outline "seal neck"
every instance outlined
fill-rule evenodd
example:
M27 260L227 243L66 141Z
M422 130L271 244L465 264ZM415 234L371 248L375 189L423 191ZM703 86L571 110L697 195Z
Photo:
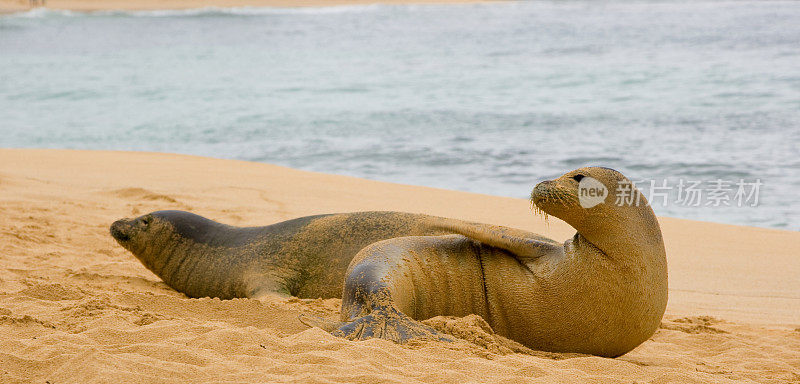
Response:
M652 209L648 204L637 207L626 207L598 217L594 217L579 224L576 228L580 236L600 250L605 255L618 262L634 265L644 264L650 266L652 261L657 265L666 265L666 258L664 244L659 224Z

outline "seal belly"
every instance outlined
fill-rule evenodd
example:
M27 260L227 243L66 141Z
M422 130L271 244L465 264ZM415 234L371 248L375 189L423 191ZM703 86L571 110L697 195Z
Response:
M360 252L352 261L345 280L342 317L344 321L349 321L379 307L392 306L402 313L416 320L423 320L437 316L463 316L474 313L484 317L488 315L479 244L460 235L441 236L417 236L394 238L372 244ZM387 302L380 302L385 294Z
M535 275L523 264L508 251L483 245L482 250L482 258L487 301L488 316L484 317L496 333L517 341L526 340L529 335L530 326L536 324L537 313L541 311L537 306L536 298L541 294L541 289L538 285Z
M460 317L475 313L487 319L488 312L480 248L480 244L459 235L409 238L419 243L402 257L401 263L388 277L390 287L398 309L416 320L423 320L442 315Z

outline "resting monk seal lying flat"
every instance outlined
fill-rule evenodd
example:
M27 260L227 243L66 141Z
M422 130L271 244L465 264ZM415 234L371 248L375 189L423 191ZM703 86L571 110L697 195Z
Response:
M623 355L650 337L660 323L667 301L667 274L665 252L659 225L650 206L625 176L609 168L589 167L572 171L554 180L538 183L531 195L532 203L542 212L560 218L578 230L574 236L562 244L522 230L418 214L391 212L364 212L310 216L263 227L238 228L218 223L187 212L159 211L136 218L117 221L110 227L113 237L170 286L191 297L256 297L273 292L309 298L342 297L342 323L321 325L334 334L351 339L378 337L400 342L419 337L449 338L416 321L440 315L464 316L472 313L482 316L497 333L534 349L558 352L577 352L609 357ZM578 194L582 179L598 181L610 192L589 208L583 208ZM616 205L612 192L621 189L634 192L640 203Z

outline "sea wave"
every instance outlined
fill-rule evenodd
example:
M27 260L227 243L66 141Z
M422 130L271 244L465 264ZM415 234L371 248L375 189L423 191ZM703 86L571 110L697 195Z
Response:
M800 54L790 42L800 41L800 3L748 1L713 7L678 1L669 6L647 6L627 0L579 0L450 5L374 5L316 8L213 8L171 11L113 11L86 13L40 9L0 19L0 147L33 147L161 151L269 162L302 169L396 182L524 198L536 182L588 164L612 167L663 192L664 181L676 197L680 181L702 181L705 192L717 179L729 183L733 194L739 181L764 183L757 206L683 206L677 198L659 199L653 207L659 215L797 230L800 226L798 159Z
M43 7L35 8L28 11L0 15L0 19L17 18L32 19L41 18L88 17L143 17L148 18L171 17L208 17L231 16L298 15L365 13L378 12L384 10L401 8L407 11L413 11L421 8L444 7L512 7L533 7L543 10L585 9L587 7L602 7L610 10L619 7L628 8L640 6L651 8L660 6L672 8L682 5L696 9L704 7L715 7L722 3L731 5L746 4L749 0L702 0L698 1L682 0L634 0L622 3L611 2L594 5L581 1L564 3L555 1L535 1L527 0L517 1L516 0L480 3L416 4L370 4L284 7L279 6L209 7L182 9L144 10L118 10L78 11L54 9ZM764 0L763 4L780 4L791 3L796 0Z
M0 20L5 19L13 19L17 18L24 19L49 18L54 17L66 17L83 16L85 13L67 10L58 10L45 8L41 7L42 8L35 8L28 11L22 12L11 13L4 15L0 15Z
M175 10L156 10L134 11L106 11L98 12L98 14L121 16L148 17L186 17L219 16L253 16L272 15L295 14L332 14L372 12L387 6L379 4L369 4L365 5L349 5L314 7L210 7L193 9Z
M395 7L413 8L417 5L389 4L366 4L362 5L346 5L311 7L209 7L186 9L158 10L114 10L92 11L75 11L44 8L37 8L27 11L0 16L0 18L22 18L27 19L46 18L83 17L143 17L148 18L171 17L203 17L238 16L291 15L301 15L363 13L375 12L384 9Z

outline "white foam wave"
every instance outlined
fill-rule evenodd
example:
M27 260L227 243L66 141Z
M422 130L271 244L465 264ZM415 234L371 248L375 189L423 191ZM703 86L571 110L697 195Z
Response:
M9 18L20 18L31 19L51 17L58 16L78 16L83 14L83 13L66 10L57 10L40 7L41 8L34 8L28 11L7 14L0 17Z
M234 7L230 8L210 7L194 9L178 10L129 11L125 12L116 12L115 14L136 16L143 17L169 17L219 15L248 16L252 16L280 14L332 14L372 12L383 6L376 4L368 5L335 6L321 7Z
M402 5L367 4L365 5L349 5L314 7L233 7L229 8L215 7L208 7L191 9L171 10L137 10L133 11L123 10L114 10L83 12L42 8L36 8L28 11L10 14L3 17L18 18L37 18L111 16L148 17L187 17L210 16L253 16L268 15L301 14L313 15L318 14L335 14L372 12L391 7L402 7Z

